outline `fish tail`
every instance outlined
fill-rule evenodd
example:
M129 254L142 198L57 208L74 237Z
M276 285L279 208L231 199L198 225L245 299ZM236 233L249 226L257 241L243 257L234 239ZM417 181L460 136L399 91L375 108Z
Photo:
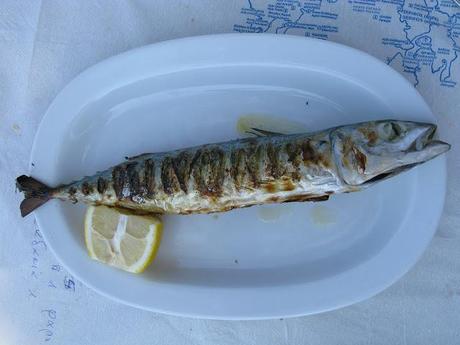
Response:
M19 191L23 192L25 197L20 206L21 214L23 218L52 198L51 193L51 188L31 177L23 175L16 179L16 185Z

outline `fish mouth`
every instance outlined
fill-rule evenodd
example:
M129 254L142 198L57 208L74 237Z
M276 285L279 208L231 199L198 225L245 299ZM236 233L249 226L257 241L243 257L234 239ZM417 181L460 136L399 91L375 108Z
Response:
M442 147L447 144L447 149L441 153L445 152L450 149L450 145L446 143L441 141L433 140L435 133L437 129L437 126L433 124L420 124L419 128L420 132L417 136L410 148L411 149L417 151L422 151L428 146L432 144L436 145L441 144L442 145L438 147Z
M392 147L392 150L386 152L386 156L381 153L373 158L372 154L369 164L370 169L369 174L370 179L364 181L365 184L374 182L394 176L413 167L428 161L450 150L451 145L440 140L434 139L437 128L437 125L426 123L416 123L414 128L410 129L403 139ZM374 169L371 168L373 161L375 162L380 159L382 164L374 164Z
M345 184L352 186L365 186L377 181L391 177L434 158L448 151L451 147L448 143L435 139L437 126L433 124L407 121L383 120L352 127L340 128L331 133L331 138L333 146L334 157L337 164L338 172Z

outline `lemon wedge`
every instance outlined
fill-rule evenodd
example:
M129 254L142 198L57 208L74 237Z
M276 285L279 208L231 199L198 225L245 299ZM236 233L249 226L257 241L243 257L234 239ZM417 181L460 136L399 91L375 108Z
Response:
M87 210L85 218L85 240L88 252L91 258L126 271L134 273L141 273L153 260L158 250L161 238L162 230L162 223L159 218L152 216L141 216L124 214L115 209L104 206L90 206Z

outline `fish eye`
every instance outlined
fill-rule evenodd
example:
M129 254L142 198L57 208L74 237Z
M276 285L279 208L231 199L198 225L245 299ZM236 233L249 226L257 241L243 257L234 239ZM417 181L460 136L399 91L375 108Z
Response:
M404 131L403 129L398 123L390 121L382 124L379 127L379 135L380 133L382 139L389 141L394 141L398 139L400 139L400 137L404 135Z
M395 136L400 136L402 132L402 130L399 124L398 124L394 122L390 122L394 135Z

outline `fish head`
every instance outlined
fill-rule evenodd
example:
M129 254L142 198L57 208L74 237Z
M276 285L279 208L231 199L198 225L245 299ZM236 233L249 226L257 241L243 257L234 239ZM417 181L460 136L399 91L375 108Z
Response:
M450 145L444 142L433 139L437 127L433 124L406 121L388 120L368 122L336 128L331 133L331 138L334 157L339 173L347 185L358 186L372 183L395 175L434 158L450 149Z

